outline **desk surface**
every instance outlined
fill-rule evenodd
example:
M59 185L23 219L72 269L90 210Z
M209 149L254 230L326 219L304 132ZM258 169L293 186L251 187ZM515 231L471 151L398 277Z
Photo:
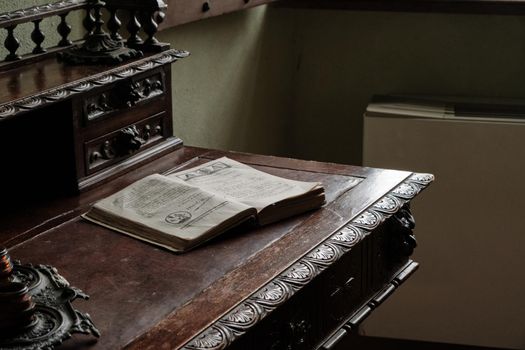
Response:
M92 297L88 302L78 301L73 305L80 310L89 313L102 334L97 343L92 344L90 338L76 336L61 347L65 349L85 347L100 349L113 349L127 346L132 349L179 348L219 319L303 258L317 246L342 233L346 225L353 222L363 233L371 230L413 197L431 181L431 177L400 171L373 169L342 165L184 147L112 181L107 184L76 196L44 201L20 210L13 209L9 216L1 219L0 242L10 247L12 257L23 262L53 265L73 285L81 289ZM306 181L320 181L325 185L327 202L324 208L257 229L240 229L216 238L188 253L177 255L85 221L78 217L95 201L148 174L198 164L224 155L276 175ZM393 207L385 204L385 200L394 202Z

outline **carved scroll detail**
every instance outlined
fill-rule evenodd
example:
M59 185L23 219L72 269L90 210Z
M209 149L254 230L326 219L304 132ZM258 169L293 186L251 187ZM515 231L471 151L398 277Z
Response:
M53 266L44 265L21 264L15 261L12 281L25 284L35 304L34 322L31 327L5 336L0 338L0 348L13 350L23 349L27 350L46 349L53 349L75 333L91 334L95 337L100 337L100 333L91 320L89 315L75 310L71 304L76 298L89 299L89 297L77 288L71 286L65 278L61 276Z
M414 173L400 185L354 218L344 226L313 249L271 281L250 296L242 303L189 341L182 349L187 350L224 349L232 342L246 332L260 320L264 318L273 310L283 304L293 295L316 276L349 251L383 222L394 215L400 220L410 221L406 210L408 202L429 185L435 178L430 174L418 174Z
M117 160L132 155L148 145L161 139L163 134L163 126L164 120L163 116L156 116L136 124L123 128L107 137L87 143L87 165L89 170L109 165L113 160Z
M94 75L83 81L66 84L60 87L37 94L28 99L24 99L14 100L0 105L0 122L5 119L13 117L17 115L61 101L79 93L84 92L107 85L112 82L121 80L142 73L145 66L155 68L170 63L174 62L189 55L186 51L172 49L161 53L115 69L100 74ZM151 96L160 93L159 86L153 83L153 86L146 88L145 84L141 93L149 92ZM31 103L26 102L31 99Z

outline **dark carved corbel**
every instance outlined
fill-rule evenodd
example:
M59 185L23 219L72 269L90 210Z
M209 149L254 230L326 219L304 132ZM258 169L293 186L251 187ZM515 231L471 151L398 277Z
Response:
M121 156L133 153L139 150L146 142L141 136L139 131L136 126L132 126L120 130L115 142L115 149L118 155Z
M122 108L132 107L141 100L141 95L139 90L140 86L137 82L130 81L126 81L116 86L115 93L116 98L114 102L117 108Z
M412 230L415 228L415 220L410 210L409 202L407 203L396 213L393 216L394 221L397 223L397 230L398 234L394 244L398 245L398 251L404 256L408 256L412 255L413 251L417 247L417 243L415 235Z

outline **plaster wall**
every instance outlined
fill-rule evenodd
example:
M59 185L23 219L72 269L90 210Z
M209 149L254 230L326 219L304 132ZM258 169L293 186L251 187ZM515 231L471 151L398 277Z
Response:
M368 335L518 349L525 348L525 327L520 318L525 312L525 302L522 297L525 291L523 243L523 228L517 203L525 194L519 180L525 173L525 165L519 151L502 152L501 144L520 143L519 132L491 132L492 137L481 140L465 135L465 146L460 150L451 150L447 145L447 138L436 139L432 126L427 125L404 137L400 130L386 127L376 149L380 152L374 159L384 159L380 165L377 161L372 166L400 168L437 173L436 183L414 203L413 208L418 226L416 230L420 245L415 254L422 268L386 303L365 322L364 329ZM518 98L525 99L525 17L510 16L326 11L296 11L297 70L294 78L292 155L296 156L349 163L361 163L363 113L371 96L375 94L412 94ZM410 152L422 156L419 160L407 160L395 145L395 140L409 148L416 144L429 148ZM486 179L485 186L475 186L471 183L458 184L454 176L455 171ZM477 174L468 166L484 158L487 171ZM462 206L480 208L477 216L462 216ZM503 187L508 195L502 204L493 193ZM490 154L480 153L476 145L481 141ZM461 192L451 191L447 200L443 192L451 189L453 183ZM486 228L481 232L472 229L476 221ZM461 137L461 129L457 128L450 137Z
M215 148L283 155L287 154L293 126L291 96L293 87L294 55L294 34L287 15L287 11L270 11L265 6L184 25L161 32L158 39L169 42L174 47L190 51L192 56L176 63L173 68L174 130L187 144Z

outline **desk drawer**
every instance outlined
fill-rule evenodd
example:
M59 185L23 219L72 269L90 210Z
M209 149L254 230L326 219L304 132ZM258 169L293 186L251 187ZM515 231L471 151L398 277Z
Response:
M380 225L371 238L371 250L370 254L371 258L371 282L368 292L372 293L383 287L390 281L400 268L406 264L411 256L416 245L416 240L412 230L415 226L414 219L407 204L396 213Z
M166 81L164 71L157 69L152 71L117 82L102 89L97 90L86 97L82 101L82 120L83 126L89 126L91 123L99 121L124 112L133 107L141 105L162 97L166 94ZM125 72L120 74L126 74Z
M150 63L141 65L137 75L136 70L124 69L110 76L91 81L85 84L101 85L88 93L74 97L72 101L73 121L73 142L75 146L76 190L83 191L103 183L144 163L161 156L181 146L183 142L172 134L171 70L169 65L157 67Z
M136 123L128 125L120 129L89 141L85 143L85 166L88 174L91 174L116 163L148 148L163 140L169 124L168 113L161 112L157 114Z
M359 244L335 262L326 270L322 272L290 298L287 302L273 310L270 314L232 344L231 349L263 349L267 350L312 349L319 345L322 340L345 320L360 304L359 302L362 298L362 245ZM288 288L295 288L291 278L285 285L277 283L266 290L268 296L275 295L278 290L286 293ZM308 260L296 265L295 269L290 269L285 274L295 275L294 279L300 276L303 269L315 268L315 265L307 266ZM272 308L271 298L261 294L259 303L265 307ZM323 250L318 253L323 254Z

